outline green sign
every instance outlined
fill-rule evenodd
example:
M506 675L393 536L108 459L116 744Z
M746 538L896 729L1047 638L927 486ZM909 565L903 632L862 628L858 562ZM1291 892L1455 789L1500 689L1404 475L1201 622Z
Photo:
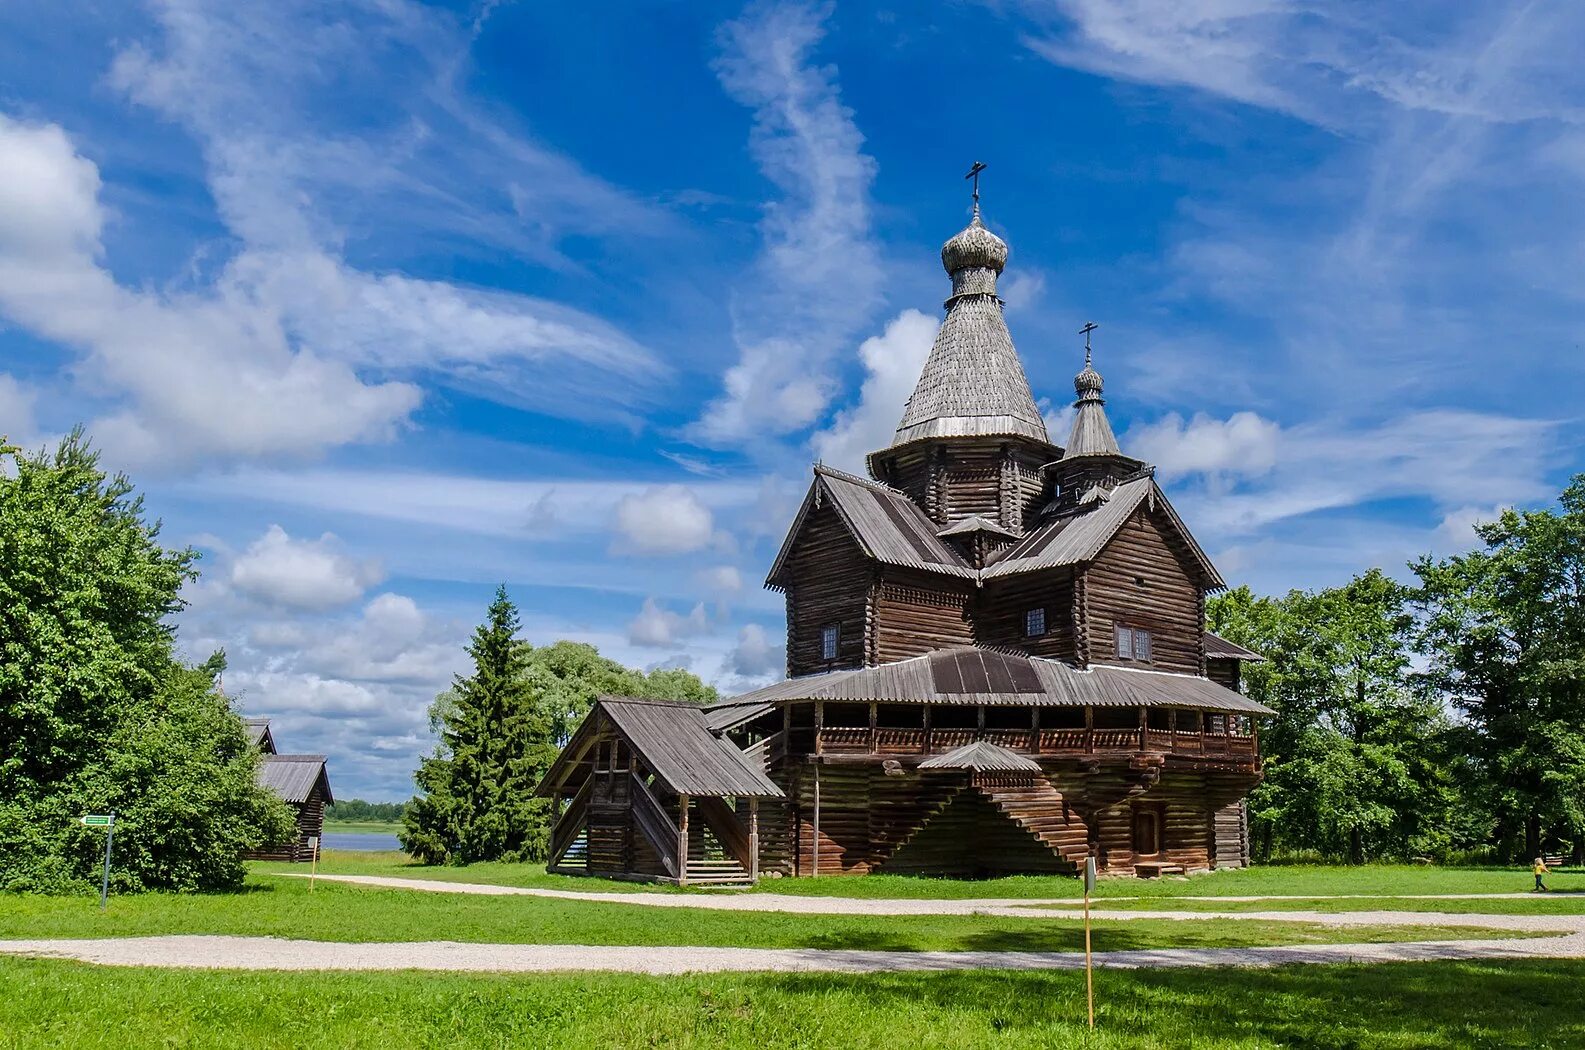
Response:
M96 827L110 827L113 823L113 817L106 815L85 815L80 818L80 823L85 826Z

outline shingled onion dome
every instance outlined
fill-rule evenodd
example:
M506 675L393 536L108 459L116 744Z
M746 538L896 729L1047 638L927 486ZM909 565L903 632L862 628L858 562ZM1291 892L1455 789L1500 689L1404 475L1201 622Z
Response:
M1120 455L1120 449L1104 410L1105 400L1102 395L1103 383L1101 375L1093 368L1090 355L1087 351L1085 366L1075 377L1074 383L1077 399L1074 404L1077 411L1072 426L1071 433L1062 458L1068 460L1082 456L1107 455Z
M953 298L963 294L979 293L996 294L996 277L1005 267L1008 257L1008 246L1003 240L984 226L977 203L970 224L943 245L941 255L943 266L954 282Z
M942 245L941 259L952 280L952 293L946 301L947 314L896 431L891 448L926 439L1008 436L1050 444L1045 428L1002 314L1002 303L997 294L997 278L1008 260L1008 244L984 226L977 203L970 224Z

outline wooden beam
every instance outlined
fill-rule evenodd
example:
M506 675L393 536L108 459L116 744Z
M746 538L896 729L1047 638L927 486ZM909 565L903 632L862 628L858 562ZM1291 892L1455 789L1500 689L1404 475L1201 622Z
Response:
M758 803L758 798L749 798L749 876L752 881L757 881L759 860Z
M812 866L811 876L819 876L820 817L821 811L820 766L815 764L814 769L813 787L814 805L812 836Z
M679 794L679 800L680 806L678 844L678 885L686 885L687 879L687 868L689 849L689 796L685 794Z

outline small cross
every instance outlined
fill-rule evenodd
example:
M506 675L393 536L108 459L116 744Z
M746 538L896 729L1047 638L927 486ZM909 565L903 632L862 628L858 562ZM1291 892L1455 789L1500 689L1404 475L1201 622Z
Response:
M988 166L984 163L976 160L969 171L964 178L973 180L973 202L977 213L980 196L978 186L979 174Z
M1080 334L1085 335L1085 347L1086 355L1085 362L1087 368L1091 363L1091 351L1090 334L1099 327L1095 322L1091 321L1086 323L1080 330Z

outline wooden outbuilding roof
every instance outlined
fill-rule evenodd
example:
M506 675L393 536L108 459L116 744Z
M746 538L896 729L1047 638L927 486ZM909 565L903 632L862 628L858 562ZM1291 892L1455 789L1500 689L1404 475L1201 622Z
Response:
M270 730L270 720L266 718L244 718L243 722L249 743L256 747L265 754L275 754L276 748Z
M1253 662L1264 662L1266 657L1208 631L1204 635L1204 650L1207 658L1228 659Z
M324 803L330 806L334 801L330 789L326 767L326 755L295 755L267 754L261 758L256 777L257 783L273 792L287 803L300 804L307 802L317 786L322 786Z
M606 720L668 791L678 795L782 798L782 791L736 747L713 734L701 706L685 702L605 696L599 698L536 790L539 795L548 796L568 778L595 742L602 720Z
M1099 664L1082 670L1059 661L1017 653L962 647L872 667L828 672L791 679L737 696L712 708L711 718L720 729L743 723L787 700L822 700L862 702L1104 707L1179 707L1259 715L1275 714L1271 709L1204 677Z

